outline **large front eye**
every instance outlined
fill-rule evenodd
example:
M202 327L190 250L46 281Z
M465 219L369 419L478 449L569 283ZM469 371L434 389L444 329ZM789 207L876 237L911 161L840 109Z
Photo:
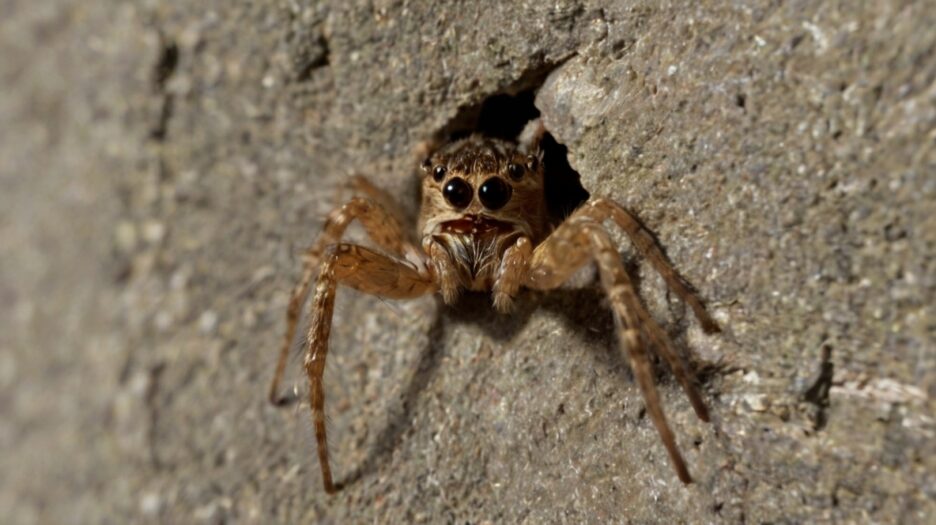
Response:
M493 177L484 182L478 191L479 197L486 209L495 210L502 208L510 199L512 192L511 186L499 178Z
M463 209L469 205L472 199L472 187L463 179L456 177L447 182L443 190L443 194L446 200L455 207L459 209Z

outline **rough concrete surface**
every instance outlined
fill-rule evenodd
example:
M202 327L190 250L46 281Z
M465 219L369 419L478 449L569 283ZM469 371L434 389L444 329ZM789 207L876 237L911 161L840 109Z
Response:
M2 0L0 24L0 515L5 523L927 523L936 515L936 262L936 7L932 1L832 2L789 1L303 2ZM290 288L299 275L300 258L351 174L366 174L415 212L414 152L426 139L462 126L490 96L535 92L535 105L589 192L624 202L654 232L678 269L700 290L725 332L709 337L622 237L622 251L648 305L698 368L714 423L700 423L666 367L658 367L663 401L696 482L683 487L672 470L615 338L610 313L592 273L556 293L523 295L513 316L495 315L486 297L469 296L452 308L430 299L399 303L340 291L326 379L332 460L344 490L332 498L323 494L307 404L275 409L266 400ZM290 365L287 384L306 390L298 357Z

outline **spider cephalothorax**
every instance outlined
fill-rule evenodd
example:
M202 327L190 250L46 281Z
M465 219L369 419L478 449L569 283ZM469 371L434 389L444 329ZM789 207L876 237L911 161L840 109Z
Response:
M538 147L542 128L521 144L476 135L445 145L422 163L422 202L418 228L419 242L413 242L402 225L401 214L388 196L362 178L354 180L362 196L354 198L328 215L320 237L307 252L304 272L290 299L286 332L270 393L272 402L279 404L279 385L299 317L314 276L318 273L306 346L305 368L310 381L310 401L325 489L330 493L335 491L328 459L322 382L337 283L379 296L398 299L411 298L438 292L448 304L454 302L460 290L491 291L495 308L507 312L520 288L547 290L557 288L586 263L595 262L615 316L619 342L626 350L651 416L681 481L692 481L663 413L653 379L647 348L653 349L668 363L699 417L707 422L708 413L689 371L666 334L644 307L604 224L608 220L623 230L639 251L663 277L671 289L689 305L707 333L719 330L696 295L673 269L653 239L632 214L612 200L598 198L588 201L551 232L547 220L542 156ZM357 219L380 250L341 242L346 227Z
M547 229L541 158L540 151L527 152L507 141L475 135L446 145L423 163L422 203L419 224L423 247L427 253L440 250L439 258L434 259L436 272L440 277L448 275L442 259L448 259L454 267L456 279L438 282L447 302L452 302L461 288L477 291L491 290L496 281L498 268L505 251L522 237L536 244L544 237ZM498 307L506 308L508 304L497 302Z

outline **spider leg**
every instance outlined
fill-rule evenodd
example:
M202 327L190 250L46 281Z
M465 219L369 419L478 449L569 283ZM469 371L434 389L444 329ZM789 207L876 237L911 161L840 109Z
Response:
M401 224L406 223L406 214L395 199L383 189L373 184L368 178L361 175L355 175L350 178L348 184L349 188L356 194L370 199L392 216Z
M430 265L437 284L441 292L444 303L450 305L455 303L459 296L461 291L461 282L459 278L457 268L449 253L442 244L430 236L425 238L423 245L424 252L428 255Z
M649 232L625 209L615 202L607 199L596 199L594 203L586 205L576 212L575 216L589 217L599 223L610 217L624 230L642 255L648 258L667 283L692 309L707 333L718 332L719 328L706 311L701 301L684 280L673 268L667 260ZM636 311L652 345L666 361L688 397L698 417L707 423L710 419L709 413L696 388L690 372L682 357L676 351L668 335L649 315L644 307Z
M647 229L625 208L613 200L602 198L596 198L583 206L576 214L582 216L587 216L600 223L609 218L613 220L628 236L642 256L648 259L670 288L685 302L690 306L706 333L720 332L720 328L713 318L709 315L697 293L693 291L690 285L677 273Z
M679 477L685 483L691 483L691 477L677 446L674 435L667 422L654 381L649 359L641 335L641 327L649 331L651 340L657 343L655 333L666 335L647 312L638 297L634 286L606 229L600 224L586 217L573 215L536 248L533 254L526 286L536 289L552 289L562 284L573 273L591 258L596 262L600 273L602 285L608 296L615 315L615 321L620 342L625 348L632 368L646 403L647 411L657 430ZM701 399L686 377L680 377L678 373L687 371L681 367L677 373L695 408L697 403L705 409Z
M408 241L400 222L392 211L386 209L378 202L364 197L355 197L329 214L319 237L304 255L304 267L301 279L292 291L287 312L287 328L282 341L275 374L270 387L269 398L274 405L281 405L284 400L279 397L280 383L287 363L290 347L293 341L300 314L322 254L327 247L340 241L346 229L353 220L359 220L370 238L380 247L397 256L407 256L418 261L423 261L425 257L413 244ZM380 191L371 185L374 191Z
M507 313L512 309L513 299L523 284L527 274L532 253L532 243L528 237L520 237L504 252L493 287L494 305L496 310L502 313Z
M310 382L310 403L325 491L332 494L338 489L333 482L328 458L324 404L323 378L337 285L340 283L369 294L395 299L414 298L435 291L435 286L429 277L420 273L409 264L357 245L343 243L329 247L326 251L316 285L307 340L307 348L304 365Z

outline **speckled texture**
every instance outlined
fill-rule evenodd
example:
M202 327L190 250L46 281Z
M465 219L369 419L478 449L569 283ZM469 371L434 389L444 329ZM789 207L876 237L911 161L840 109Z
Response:
M223 2L216 0L101 2L5 0L0 25L0 406L0 513L8 523L374 523L840 522L923 523L936 513L936 311L936 61L936 11L931 2L693 2L488 2ZM612 334L612 320L591 274L553 294L525 294L510 318L494 314L486 297L469 296L454 308L439 307L433 299L397 303L341 292L326 384L334 468L350 486L333 498L323 494L307 407L275 409L266 400L289 289L299 273L298 253L315 235L350 173L364 173L402 199L414 214L413 150L490 95L532 88L548 73L535 103L590 193L618 199L636 212L710 304L725 333L707 337L656 275L621 244L649 306L701 369L715 423L699 423L671 376L660 371L664 404L697 483L685 488L677 481ZM286 383L306 388L296 359Z

